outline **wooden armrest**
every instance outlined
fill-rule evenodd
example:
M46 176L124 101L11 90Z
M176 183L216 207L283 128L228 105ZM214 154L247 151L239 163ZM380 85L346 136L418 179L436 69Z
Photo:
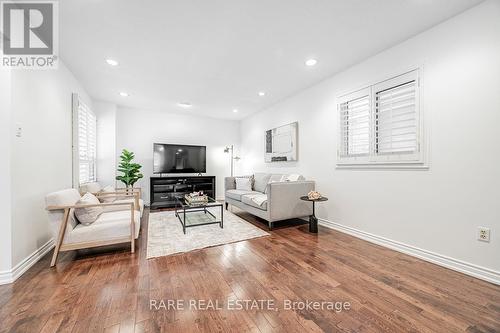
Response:
M132 202L124 202L120 203L104 203L94 204L74 205L66 205L52 206L48 206L46 209L50 211L55 210L62 210L76 208L98 207L114 206L117 206L130 205L132 209L134 207L134 203Z
M139 203L139 194L140 193L136 192L132 194L127 194L124 192L98 192L100 193L96 194L96 197L115 197L119 198L124 197L134 197L134 200L135 210L140 210Z
M141 199L142 195L142 191L141 188L120 188L118 187L114 189L116 191L112 192L104 192L92 193L97 196L100 195L107 193L123 193L130 194L128 193L138 194L138 199Z
M135 194L128 194L124 192L99 192L94 195L96 196L108 196L125 197L132 197L137 195Z

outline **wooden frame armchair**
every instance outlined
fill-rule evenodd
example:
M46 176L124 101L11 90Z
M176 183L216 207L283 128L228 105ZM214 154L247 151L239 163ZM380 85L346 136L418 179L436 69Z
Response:
M125 198L134 200L130 202L119 202L79 205L75 203L80 199L80 195L76 189L69 189L49 194L46 198L47 209L51 223L52 231L56 243L50 266L55 266L59 252L130 242L131 244L131 252L135 253L135 239L138 238L140 227L139 197L138 193L131 194L117 193L106 193L107 196L127 197ZM74 209L87 207L119 208L118 210L104 211L93 224L86 226L79 224L74 215Z

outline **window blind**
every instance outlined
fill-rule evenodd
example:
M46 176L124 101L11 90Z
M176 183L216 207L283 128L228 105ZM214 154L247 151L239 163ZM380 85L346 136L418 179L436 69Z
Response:
M370 97L368 93L364 93L359 96L353 95L339 105L341 142L340 155L344 157L369 155L370 139Z
M96 144L97 120L95 115L85 104L78 100L77 121L78 159L78 176L79 184L96 181L96 159L97 155Z
M414 153L418 150L417 113L416 102L416 81L414 80L387 89L375 92L375 154L391 154Z
M338 153L337 164L346 166L357 165L373 165L382 166L391 164L406 167L410 164L424 164L425 155L421 148L424 134L422 116L420 106L420 70L416 69L377 83L337 98L337 107L339 114L339 124Z

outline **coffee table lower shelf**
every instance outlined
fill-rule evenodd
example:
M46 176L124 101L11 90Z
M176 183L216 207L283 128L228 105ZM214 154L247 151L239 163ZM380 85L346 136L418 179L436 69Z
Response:
M181 205L181 207L175 209L175 215L179 220L183 228L183 233L186 234L186 229L192 227L207 225L215 224L219 224L220 228L223 228L223 207L222 203L218 204L213 204L206 206L193 206ZM196 212L203 212L210 215L215 221L208 222L196 223L190 224L186 222L186 215ZM220 207L221 215L220 214L220 220L216 219L218 218L207 208L212 208L215 207Z

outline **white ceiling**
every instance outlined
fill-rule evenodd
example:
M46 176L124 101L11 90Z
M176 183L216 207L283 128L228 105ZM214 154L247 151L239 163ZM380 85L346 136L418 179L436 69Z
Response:
M93 98L113 102L123 106L145 109L161 109L231 119L241 119L356 63L439 23L481 2L481 0L232 0L147 0L61 0L60 5L60 53L63 60ZM311 57L317 58L318 64L312 68L304 66L304 61ZM177 107L177 102L191 102L193 107L186 110ZM105 61L106 57L118 60L120 65L112 68ZM130 97L120 97L120 91L128 92ZM258 97L258 91L266 91L266 96ZM232 113L235 107L239 113Z

